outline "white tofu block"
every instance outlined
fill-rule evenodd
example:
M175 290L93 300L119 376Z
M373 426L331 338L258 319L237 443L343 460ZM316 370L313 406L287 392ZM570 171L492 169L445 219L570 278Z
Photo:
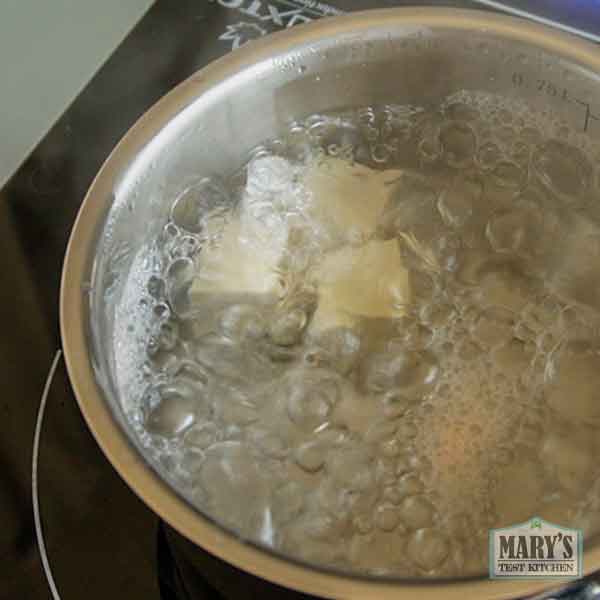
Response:
M319 266L313 272L311 278L317 287L319 295L319 304L311 326L313 332L339 326L350 326L360 318L397 318L405 314L406 305L410 302L409 274L402 264L397 241L393 240L386 241L372 240L361 246L346 246L327 255Z
M309 194L309 210L311 218L320 225L327 237L334 245L348 241L355 242L365 241L375 230L380 215L388 200L392 182L402 176L401 170L376 171L357 163L353 163L337 158L328 157L321 160L310 163L304 175L304 184Z

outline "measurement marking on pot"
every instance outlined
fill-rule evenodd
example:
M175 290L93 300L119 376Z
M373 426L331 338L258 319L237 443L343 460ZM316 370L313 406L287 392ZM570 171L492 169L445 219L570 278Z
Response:
M560 98L562 101L580 106L582 110L585 109L582 116L582 131L587 133L592 121L600 121L600 116L593 113L590 103L572 96L568 88L560 86L548 80L539 78L535 80L528 79L526 76L518 72L513 72L511 78L513 86L518 88L521 87L529 89L534 89L538 92L547 94L548 96Z

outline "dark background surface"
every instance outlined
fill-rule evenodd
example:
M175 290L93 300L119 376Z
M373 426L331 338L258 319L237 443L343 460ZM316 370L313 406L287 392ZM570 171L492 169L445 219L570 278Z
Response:
M600 39L600 0L480 0L484 2L490 2L490 6L501 5L507 10L513 9L520 12L524 12L556 22L568 27L578 30L598 40Z
M63 254L75 216L90 182L113 147L140 115L165 93L196 70L262 31L268 32L289 24L290 15L279 24L270 18L265 6L249 14L250 0L158 0L56 124L0 194L0 317L4 324L0 341L1 382L0 414L0 600L51 598L37 550L30 493L33 434L42 391L52 359L60 344L58 329L58 293ZM164 600L183 598L181 590L169 592L169 584L180 575L165 539L172 535L124 484L100 452L81 417L61 361L51 386L41 436L39 463L39 493L42 521L49 559L60 595L64 600L120 598L131 600L159 600L159 574L161 574ZM416 4L410 1L331 0L330 4L344 10ZM213 585L196 582L198 598L217 598ZM207 555L204 564L208 579L222 568ZM269 0L280 12L293 8L295 0ZM422 4L474 7L474 2L439 2ZM303 11L298 20L320 17L316 11ZM244 597L260 597L260 587Z

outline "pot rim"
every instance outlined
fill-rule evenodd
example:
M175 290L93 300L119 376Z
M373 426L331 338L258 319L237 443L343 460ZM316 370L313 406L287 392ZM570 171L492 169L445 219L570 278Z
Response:
M124 165L129 165L159 130L197 98L222 81L252 65L296 46L362 30L391 25L473 30L529 43L549 52L570 59L600 73L600 52L590 43L550 28L507 16L476 10L463 10L448 8L422 7L372 10L322 20L270 35L245 46L243 52L233 52L211 63L181 83L149 109L126 134L111 153L90 186L76 218L64 259L60 293L60 328L65 360L72 387L85 420L101 449L125 482L152 510L181 534L218 557L252 574L302 592L332 598L387 600L412 597L415 593L424 598L437 598L441 592L449 600L468 598L504 598L531 594L557 585L547 580L509 581L478 578L436 581L426 580L378 579L323 570L284 557L258 545L242 540L218 525L193 507L155 473L129 439L115 418L94 373L90 349L87 296L82 283L89 281L98 237L98 226L111 204L112 192ZM600 546L586 549L583 573L589 573L600 566Z

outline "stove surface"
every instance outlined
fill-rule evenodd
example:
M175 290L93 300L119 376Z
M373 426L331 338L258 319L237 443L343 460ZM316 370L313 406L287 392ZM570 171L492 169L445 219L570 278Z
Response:
M300 0L158 0L56 124L0 194L0 260L5 284L0 288L4 326L0 350L4 392L0 398L0 413L5 434L0 437L0 558L0 600L61 598L65 600L119 598L131 600L193 600L239 598L298 598L302 597L250 577L197 549L202 576L185 562L185 541L163 524L127 487L101 453L83 421L69 385L64 365L59 354L58 295L63 254L74 218L87 189L103 161L136 119L176 84L212 60L256 37L268 32L343 11L415 4L405 0L333 0L317 9ZM30 489L36 420L35 469L37 524L45 552L38 550ZM441 1L427 4L475 8L475 2ZM228 580L238 581L238 588L223 584ZM40 406L45 381L49 384ZM49 587L44 568L51 572ZM47 376L55 359L56 370Z

